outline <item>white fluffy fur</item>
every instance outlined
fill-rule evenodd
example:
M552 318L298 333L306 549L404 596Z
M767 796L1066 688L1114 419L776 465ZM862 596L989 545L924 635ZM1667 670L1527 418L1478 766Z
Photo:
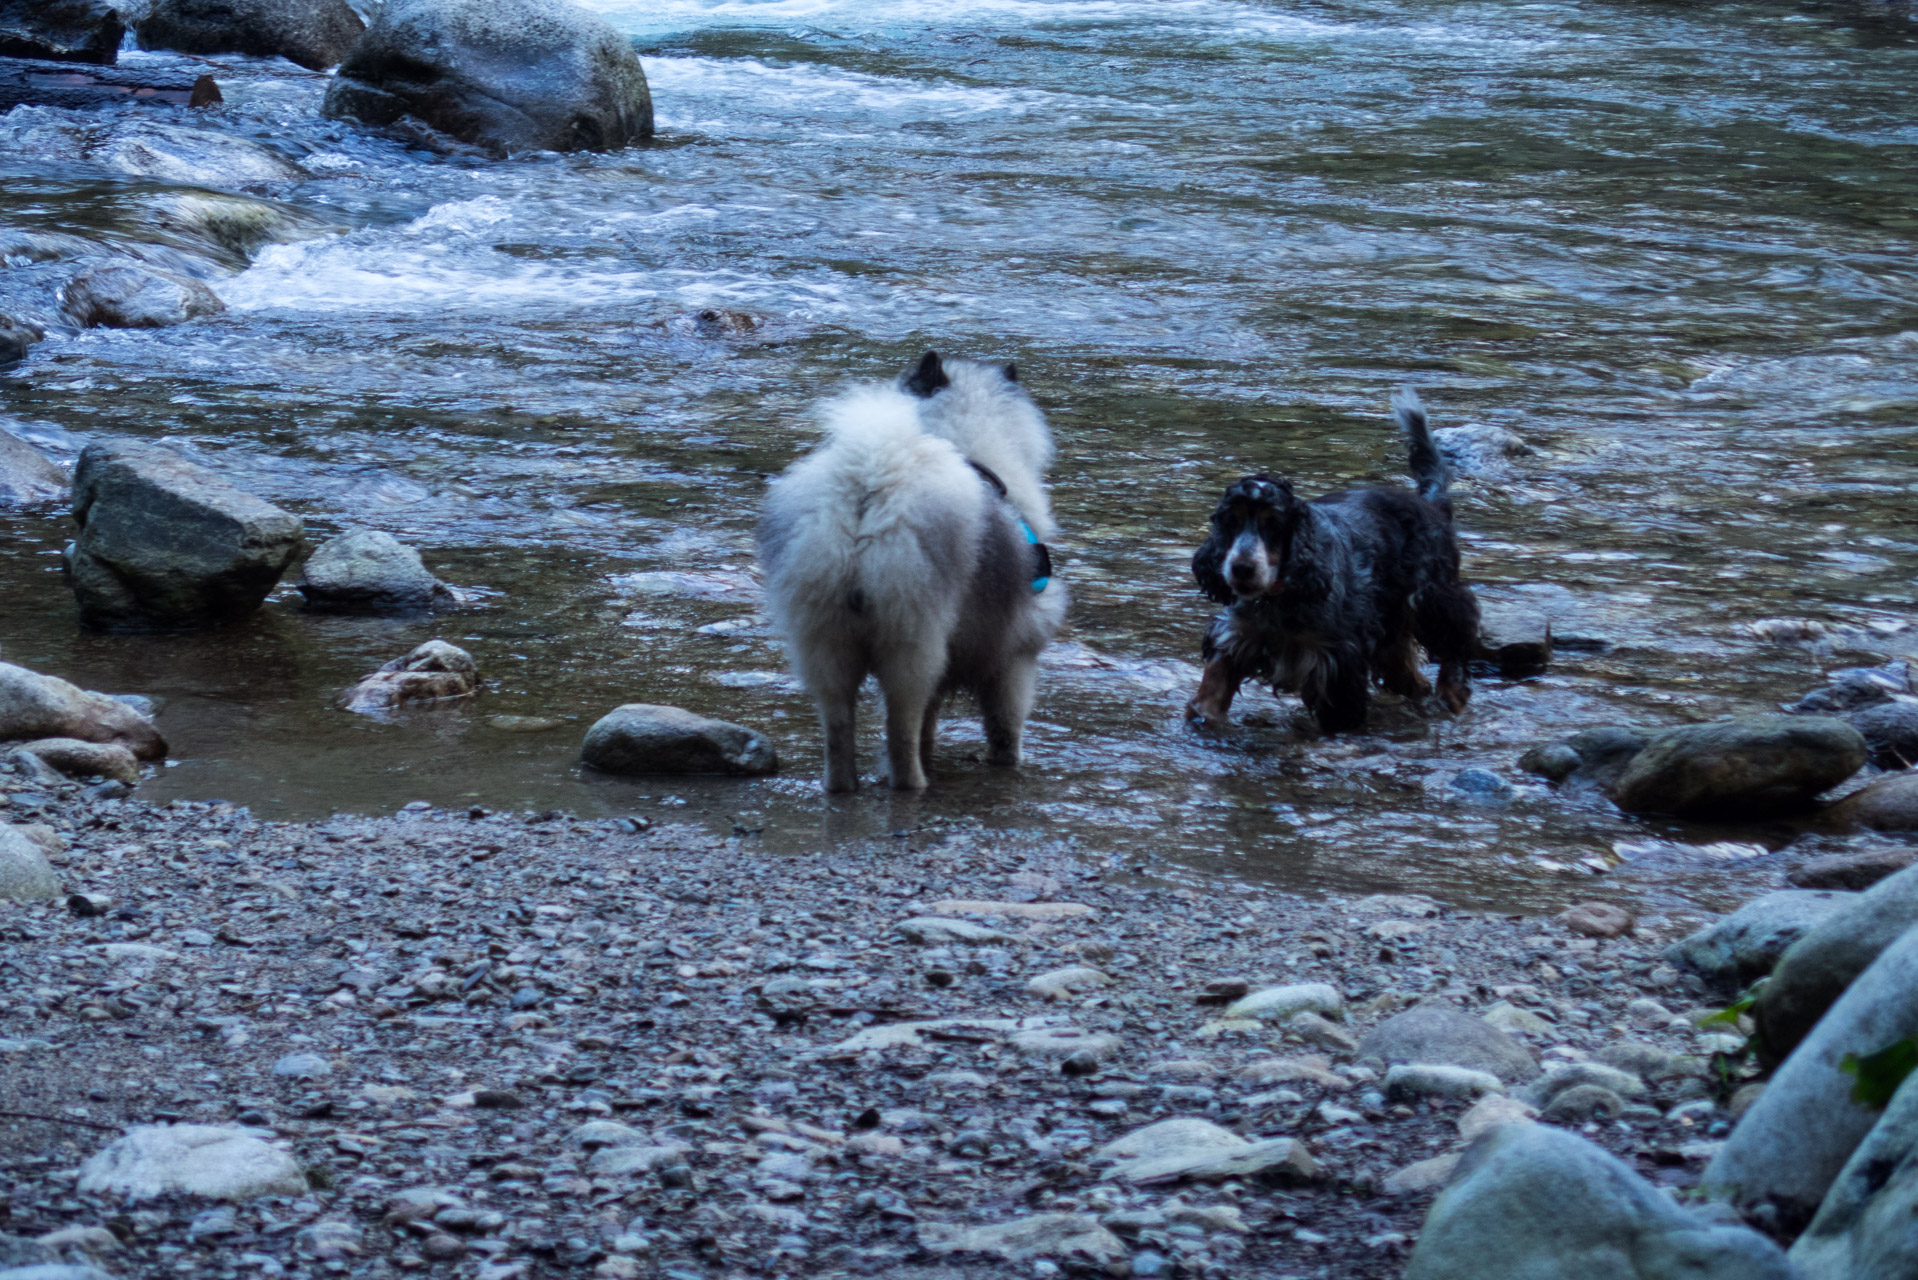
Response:
M823 406L827 440L772 483L758 529L769 611L819 709L826 740L828 791L855 788L854 707L864 677L875 675L886 697L889 776L895 788L924 787L940 698L958 688L978 694L993 762L1016 765L1039 653L1064 621L1065 594L1056 581L1043 592L1031 591L1031 557L1008 501L1043 538L1052 527L1042 476L1052 445L1043 417L1021 390L992 367L955 361L947 367L954 384L925 400L885 385L856 388ZM967 462L968 456L991 468L1008 486L1004 501ZM1011 391L1001 395L974 370L988 370Z

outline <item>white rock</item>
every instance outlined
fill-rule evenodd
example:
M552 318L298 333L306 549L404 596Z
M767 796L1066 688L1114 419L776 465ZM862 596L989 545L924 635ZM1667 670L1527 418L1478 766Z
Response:
M930 1223L920 1229L920 1244L933 1254L977 1253L995 1256L1015 1265L1055 1259L1104 1270L1109 1274L1122 1274L1129 1255L1123 1241L1088 1215L1068 1213L1037 1214L1005 1223L965 1228Z
M237 1127L198 1125L151 1125L134 1127L81 1165L78 1190L88 1193L115 1193L134 1201L173 1192L236 1201L268 1195L304 1195L310 1187L300 1166L289 1153L263 1139L258 1131Z
M1063 1060L1080 1053L1090 1054L1094 1060L1103 1062L1118 1052L1122 1042L1117 1035L1092 1032L1079 1028L1063 1027L1059 1028L1036 1028L1015 1033L1011 1038L1012 1045L1026 1056L1049 1061Z
M1504 1084L1491 1073L1461 1067L1438 1064L1407 1064L1389 1067L1385 1077L1385 1093L1389 1099L1420 1098L1475 1099L1489 1094L1504 1093Z
M1049 971L1029 979L1026 986L1030 993L1049 1000L1065 1000L1075 994L1111 985L1111 979L1099 969L1083 966L1076 966Z
M59 880L39 845L23 834L12 824L0 823L0 900L39 901L59 898L62 892Z
M587 1160L586 1173L599 1176L618 1176L649 1173L672 1164L690 1149L681 1143L659 1145L602 1147Z
M991 945L1009 942L1011 938L1002 932L968 921L935 917L917 917L900 922L894 930L907 941L919 945Z
M1135 1183L1152 1183L1186 1178L1204 1180L1249 1177L1270 1171L1281 1172L1302 1180L1319 1177L1318 1166L1302 1143L1288 1138L1253 1142L1200 1118L1186 1117L1157 1122L1105 1145L1094 1154L1095 1161L1113 1161L1112 1176Z
M1284 1022L1299 1013L1308 1011L1332 1018L1342 1017L1343 999L1338 989L1326 983L1304 983L1268 988L1253 992L1237 1001L1224 1010L1222 1016L1225 1020L1244 1019Z

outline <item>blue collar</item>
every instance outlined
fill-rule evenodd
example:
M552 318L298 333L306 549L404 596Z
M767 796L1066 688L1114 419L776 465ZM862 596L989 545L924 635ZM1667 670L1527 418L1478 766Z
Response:
M1034 548L1034 557L1037 573L1031 581L1032 590L1036 593L1043 592L1049 584L1052 570L1049 548L1038 540L1035 532L1026 520L1015 512L1015 516L1029 546ZM967 462L1002 499L1011 505L1007 489L1002 479L989 468L968 457Z

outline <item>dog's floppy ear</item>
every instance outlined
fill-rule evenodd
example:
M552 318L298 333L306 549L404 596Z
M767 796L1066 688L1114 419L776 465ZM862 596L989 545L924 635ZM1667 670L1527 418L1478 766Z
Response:
M1215 602L1227 605L1235 603L1237 598L1224 577L1222 570L1228 543L1215 531L1193 555L1192 571L1202 593Z
M1018 370L1015 362L1008 361L1003 368L1003 373L1006 380L1010 382L1017 383L1019 380Z
M915 367L906 377L903 384L905 390L921 398L930 398L940 389L950 386L950 379L943 366L942 359L936 350L927 350Z

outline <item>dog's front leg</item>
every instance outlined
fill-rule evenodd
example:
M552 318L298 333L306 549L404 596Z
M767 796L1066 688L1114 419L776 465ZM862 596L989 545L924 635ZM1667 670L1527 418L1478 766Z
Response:
M1227 727L1229 711L1243 680L1227 658L1219 656L1206 663L1198 691L1188 704L1186 710L1187 721L1215 730Z

